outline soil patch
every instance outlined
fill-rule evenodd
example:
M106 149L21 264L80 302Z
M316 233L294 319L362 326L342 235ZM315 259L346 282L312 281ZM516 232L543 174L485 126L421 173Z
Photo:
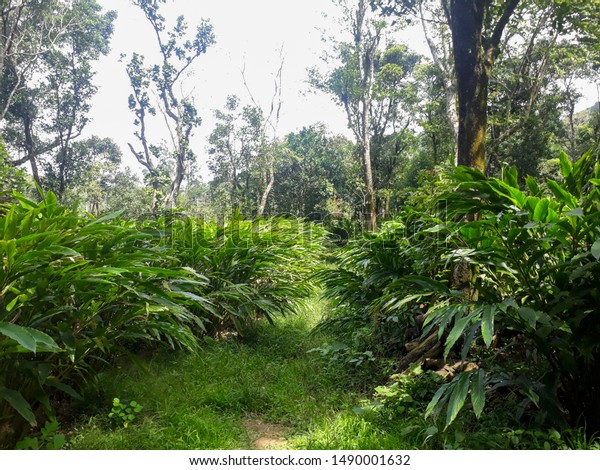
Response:
M265 449L281 448L286 442L285 436L290 432L291 428L287 426L280 424L266 422L257 416L249 416L244 421L244 425L248 431L251 439L252 439L252 448L260 450Z

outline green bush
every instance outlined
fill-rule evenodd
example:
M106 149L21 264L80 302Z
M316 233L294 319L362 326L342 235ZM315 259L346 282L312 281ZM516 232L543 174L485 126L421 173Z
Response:
M212 317L209 331L213 333L232 328L243 336L255 321L264 318L271 323L274 315L293 313L299 300L308 296L312 292L314 285L309 279L309 274L319 261L325 232L320 226L300 220L277 218L269 219L243 220L236 218L220 226L191 218L176 218L171 220L163 219L151 225L165 231L165 244L176 258L179 265L191 267L202 275L206 282L199 285L195 292L210 301Z
M434 334L444 343L443 356L474 362L480 367L458 374L438 389L425 414L439 416L442 411L447 429L466 405L480 418L489 396L520 395L516 415L535 416L538 423L557 426L585 426L589 434L600 431L600 377L596 370L600 349L600 323L596 320L600 298L600 168L598 152L589 151L573 165L565 154L559 158L563 184L550 179L543 185L528 177L522 190L516 170L505 170L502 179L489 178L474 170L460 166L446 175L430 174L430 182L403 212L397 221L348 245L339 258L339 266L320 274L326 285L325 295L333 299L337 307L327 322L345 333L341 325L351 326L347 330L367 327L373 347L389 354L404 355L402 348L422 306L426 312L421 339Z
M189 294L189 288L207 284L207 280L190 269L176 269L154 235L136 229L131 225L116 221L118 213L98 219L79 216L58 204L54 195L49 192L39 204L14 194L21 204L6 206L6 212L0 219L0 348L0 414L7 436L0 436L2 442L15 442L45 415L54 417L54 400L63 393L76 398L84 387L94 382L99 367L115 355L141 343L159 342L192 350L197 346L191 327L202 328L210 312L204 308L209 302Z
M307 273L317 261L325 231L317 226L280 219L253 221L234 220L232 224L221 227L195 219L173 217L139 223L121 221L117 212L98 219L79 215L58 204L55 196L49 192L39 204L14 193L20 204L6 205L0 221L0 374L0 419L7 424L0 439L3 445L11 445L46 417L55 418L55 405L65 394L77 399L83 389L94 384L100 367L110 362L115 356L155 344L194 351L199 336L233 327L243 334L258 317L272 321L274 315L292 312L297 302L311 292L312 282L306 281Z
M459 250L447 251L448 261L468 263L474 272L473 286L479 298L466 300L458 295L448 295L431 310L427 320L430 326L449 331L446 343L446 353L462 338L462 356L476 352L478 347L488 350L485 361L491 369L484 374L480 370L470 376L459 375L434 398L430 410L448 404L448 422L452 421L468 395L483 400L484 387L489 390L508 385L518 388L540 411L539 418L575 426L586 426L589 432L600 431L600 377L596 371L600 352L600 325L597 316L600 299L600 165L597 152L589 151L573 165L564 153L560 159L563 184L548 179L545 190L532 178L526 178L527 191L520 190L516 170L505 170L502 180L487 178L475 171L459 167L452 176L455 186L443 196L448 218L455 221L452 230L453 236L462 242Z

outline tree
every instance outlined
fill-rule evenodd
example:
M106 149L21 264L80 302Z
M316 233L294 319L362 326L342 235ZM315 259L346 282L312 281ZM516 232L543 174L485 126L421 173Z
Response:
M93 85L92 62L108 52L116 12L103 12L101 7L95 0L77 0L69 2L5 2L2 19L4 31L10 31L11 36L3 38L3 62L1 99L3 110L3 129L9 145L21 156L12 162L15 166L30 163L34 180L40 185L44 184L38 168L43 158L49 157L43 165L57 176L57 184L53 187L59 197L66 189L66 173L70 171L72 142L80 135L89 120L90 100L97 88Z
M50 190L60 192L61 196L68 195L69 198L78 197L80 193L86 193L88 197L87 210L97 216L101 210L102 188L106 188L105 181L112 175L116 173L121 162L122 153L118 145L109 138L100 138L95 136L75 142L69 147L64 156L69 159L61 162L62 166L54 167L49 165L45 172L46 187ZM94 187L99 188L95 192L89 189Z
M25 88L28 82L37 71L37 67L42 57L46 52L55 50L64 35L78 26L70 21L64 21L66 11L69 7L69 2L57 0L38 1L34 2L25 0L2 0L0 4L0 26L2 33L0 37L0 121L4 120L19 91Z
M360 171L356 166L353 155L354 151L352 143L343 137L330 135L324 124L316 124L288 134L284 139L284 150L283 155L276 168L277 176L273 190L273 204L278 212L316 220L324 220L330 217L339 217L341 212L353 212L354 207L360 207L361 197L357 189L361 184L356 175L360 175Z
M458 113L457 163L485 171L485 148L487 128L487 111L489 82L492 69L500 53L501 40L504 30L521 0L490 1L486 0L441 0L447 18L452 37L453 56L457 87ZM404 14L408 12L416 13L423 0L375 0L371 2L385 14Z
M266 116L253 99L253 104L240 107L239 97L231 95L227 99L224 111L216 110L215 115L217 122L209 138L209 168L215 177L212 184L214 192L221 193L222 210L240 211L246 214L252 214L259 217L264 216L269 196L275 183L275 167L282 150L281 145L275 137L271 138L266 133L272 115Z
M453 62L451 36L446 15L447 9L443 8L443 2L419 2L418 11L422 28L430 51L434 66L441 82L444 95L445 115L454 143L455 163L457 159L457 152L456 145L458 138L458 117L456 104L457 100L456 79Z
M378 190L387 191L400 153L405 150L406 137L411 121L411 114L403 111L414 94L408 81L419 58L404 46L385 40L384 35L389 29L385 22L372 17L368 3L361 0L351 3L340 2L343 15L343 26L351 35L351 42L335 42L338 66L324 76L314 69L310 71L310 81L314 87L331 95L345 109L349 127L354 133L364 169L367 230L375 230L377 215L381 208L378 202Z
M209 138L209 152L210 158L208 166L214 177L212 184L213 188L220 187L219 192L223 192L227 195L221 210L241 211L248 214L255 213L256 209L253 194L253 170L257 164L258 156L261 150L261 130L263 126L263 118L261 110L252 106L244 106L240 111L240 102L238 97L232 95L227 98L224 111L215 110L216 125Z
M194 154L190 146L190 140L193 130L201 124L201 119L191 97L182 92L181 82L194 63L215 42L212 25L203 19L192 38L187 38L188 26L183 16L179 16L171 30L167 31L166 20L159 12L160 5L166 3L166 0L134 0L134 4L140 8L152 28L162 60L157 64L146 66L143 55L134 53L126 67L133 93L129 97L129 107L135 114L137 148L129 142L129 148L139 163L148 171L151 180L155 180L158 176L156 160L171 158L174 163L174 172L170 177L170 184L165 200L165 207L170 208L177 204L177 199L189 165L194 159ZM148 137L147 127L150 117L155 116L158 109L161 114L170 137L170 144L165 155L157 145L152 145ZM152 89L158 99L154 104L152 98ZM158 187L154 182L153 190L157 191Z

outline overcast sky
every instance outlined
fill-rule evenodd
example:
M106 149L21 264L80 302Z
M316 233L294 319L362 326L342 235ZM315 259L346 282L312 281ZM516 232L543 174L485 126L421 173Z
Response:
M273 92L273 79L280 62L280 51L283 47L284 64L282 85L283 103L279 129L281 136L320 121L326 123L332 132L349 135L343 110L324 95L312 92L306 82L308 68L321 64L320 58L326 45L321 41L322 30L341 39L343 32L334 20L337 10L329 0L170 0L160 10L171 21L179 15L184 14L191 29L203 19L209 19L214 28L217 43L196 61L193 75L184 82L185 91L192 92L204 124L196 130L192 143L198 158L203 179L207 180L206 156L207 139L214 126L214 109L222 109L228 95L236 93L244 103L249 103L249 96L243 85L241 71L244 67L249 87L257 100L265 109L269 106ZM87 134L113 138L123 150L125 164L139 171L139 166L127 148L127 142L134 142L133 115L126 106L130 90L124 62L119 61L121 54L141 53L150 59L158 53L152 29L140 10L127 0L98 0L105 10L114 10L118 13L110 54L97 63L96 83L99 88L93 102L92 112L93 120L87 129ZM427 54L427 47L418 27L407 33L403 33L400 39L421 54ZM163 123L157 120L151 131L151 137L166 138ZM586 93L588 97L579 104L578 109L589 106L596 100L596 93L590 87Z
M217 43L196 61L193 77L188 78L184 84L187 91L193 90L196 105L203 120L202 126L196 130L192 144L201 164L202 173L206 176L206 141L214 126L213 110L222 108L229 93L238 95L243 103L249 103L249 96L243 84L241 71L244 67L249 87L259 104L266 109L270 104L274 88L273 81L280 62L280 52L283 46L284 65L282 81L283 103L279 128L281 135L319 121L326 122L333 133L348 133L343 111L326 96L312 92L306 83L308 67L320 64L320 56L323 50L320 29L328 27L328 33L335 33L323 12L336 13L329 0L230 0L226 1L206 0L172 0L162 7L166 18L175 19L179 14L184 14L191 28L203 18L211 20ZM137 167L135 160L129 153L127 142L133 142L133 115L126 106L130 90L124 63L119 61L120 55L138 52L149 58L156 55L157 48L151 28L139 9L126 0L99 0L106 10L114 10L118 12L112 44L112 52L97 64L96 82L99 88L94 100L92 111L93 120L86 133L111 137L122 147L127 165ZM161 134L161 123L157 120L154 134Z

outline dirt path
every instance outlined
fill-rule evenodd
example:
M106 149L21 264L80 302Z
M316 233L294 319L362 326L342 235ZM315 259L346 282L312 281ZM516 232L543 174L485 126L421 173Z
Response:
M286 441L285 436L289 434L291 430L290 427L280 424L269 423L256 416L250 416L244 420L244 425L248 431L249 435L252 440L252 448L260 450L267 449L280 449L285 447Z

